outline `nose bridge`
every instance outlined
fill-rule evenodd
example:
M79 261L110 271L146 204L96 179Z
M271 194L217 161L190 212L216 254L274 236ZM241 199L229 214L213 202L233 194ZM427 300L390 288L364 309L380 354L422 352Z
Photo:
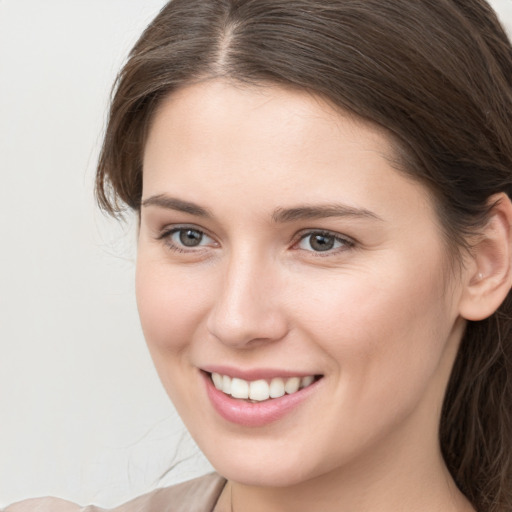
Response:
M262 342L280 339L286 332L286 323L283 312L280 307L277 293L278 271L277 264L258 252L247 246L236 250L226 260L218 281L218 294L208 320L208 327L210 332L223 343L238 347L252 346L257 342Z

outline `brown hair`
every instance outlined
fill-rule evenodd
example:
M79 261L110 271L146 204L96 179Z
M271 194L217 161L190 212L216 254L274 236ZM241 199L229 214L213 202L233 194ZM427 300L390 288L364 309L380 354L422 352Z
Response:
M452 246L463 247L466 236L484 223L489 209L488 198L498 192L512 193L512 48L494 12L483 0L176 0L166 5L137 42L117 80L97 175L97 195L100 205L113 215L122 211L123 205L139 211L142 191L142 159L147 128L162 99L176 89L197 81L220 76L252 85L274 83L308 90L327 98L332 104L385 128L397 145L402 169L425 184L434 196L446 236ZM510 293L498 311L485 321L469 323L458 354L445 397L440 428L440 440L445 461L460 489L480 512L510 512L512 508L512 298Z

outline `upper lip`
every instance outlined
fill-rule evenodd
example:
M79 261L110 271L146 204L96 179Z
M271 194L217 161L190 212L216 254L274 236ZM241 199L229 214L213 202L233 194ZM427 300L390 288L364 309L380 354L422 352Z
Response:
M319 373L313 372L272 368L239 368L223 365L206 365L199 368L208 373L215 373L241 379L248 381L253 381L262 379L269 380L278 377L286 378L295 377L304 377L312 375L320 375Z

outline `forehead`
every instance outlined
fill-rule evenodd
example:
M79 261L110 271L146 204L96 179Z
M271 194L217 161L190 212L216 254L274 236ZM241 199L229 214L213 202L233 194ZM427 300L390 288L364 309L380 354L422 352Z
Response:
M226 135L230 136L233 150L228 156L233 156L236 149L245 155L257 144L272 148L277 159L284 150L304 153L313 151L318 155L317 145L319 140L330 140L333 135L344 140L345 144L361 143L362 131L367 148L392 156L390 141L382 128L367 123L346 112L336 108L318 95L301 90L273 85L251 86L217 80L210 80L182 88L171 94L162 102L153 118L146 146L145 157L150 146L165 144L170 148L174 137L179 138L180 143L187 142L194 144L195 151L200 150L215 149L215 144L224 143ZM251 141L251 144L235 144ZM321 150L328 149L326 143ZM231 137L236 131L236 138Z
M271 208L298 202L342 202L350 206L359 206L372 209L396 202L397 193L403 192L402 202L430 208L427 190L394 168L395 154L390 138L380 129L335 109L319 97L304 91L291 90L276 86L244 87L221 81L209 81L184 88L170 95L160 106L151 125L144 154L144 197L161 193L185 195L193 201L210 202L232 200L243 196L256 199L254 204L247 200L242 207Z

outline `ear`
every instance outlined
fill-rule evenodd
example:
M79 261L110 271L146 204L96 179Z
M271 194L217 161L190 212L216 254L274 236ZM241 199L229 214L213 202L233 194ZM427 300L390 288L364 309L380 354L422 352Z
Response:
M511 266L512 254L512 204L508 196L502 192L490 197L489 204L493 206L487 223L484 228L480 231L472 245L470 256L465 260L464 287L459 308L460 315L467 320L475 321L482 320L492 315L498 308L506 297L512 286L512 270Z

